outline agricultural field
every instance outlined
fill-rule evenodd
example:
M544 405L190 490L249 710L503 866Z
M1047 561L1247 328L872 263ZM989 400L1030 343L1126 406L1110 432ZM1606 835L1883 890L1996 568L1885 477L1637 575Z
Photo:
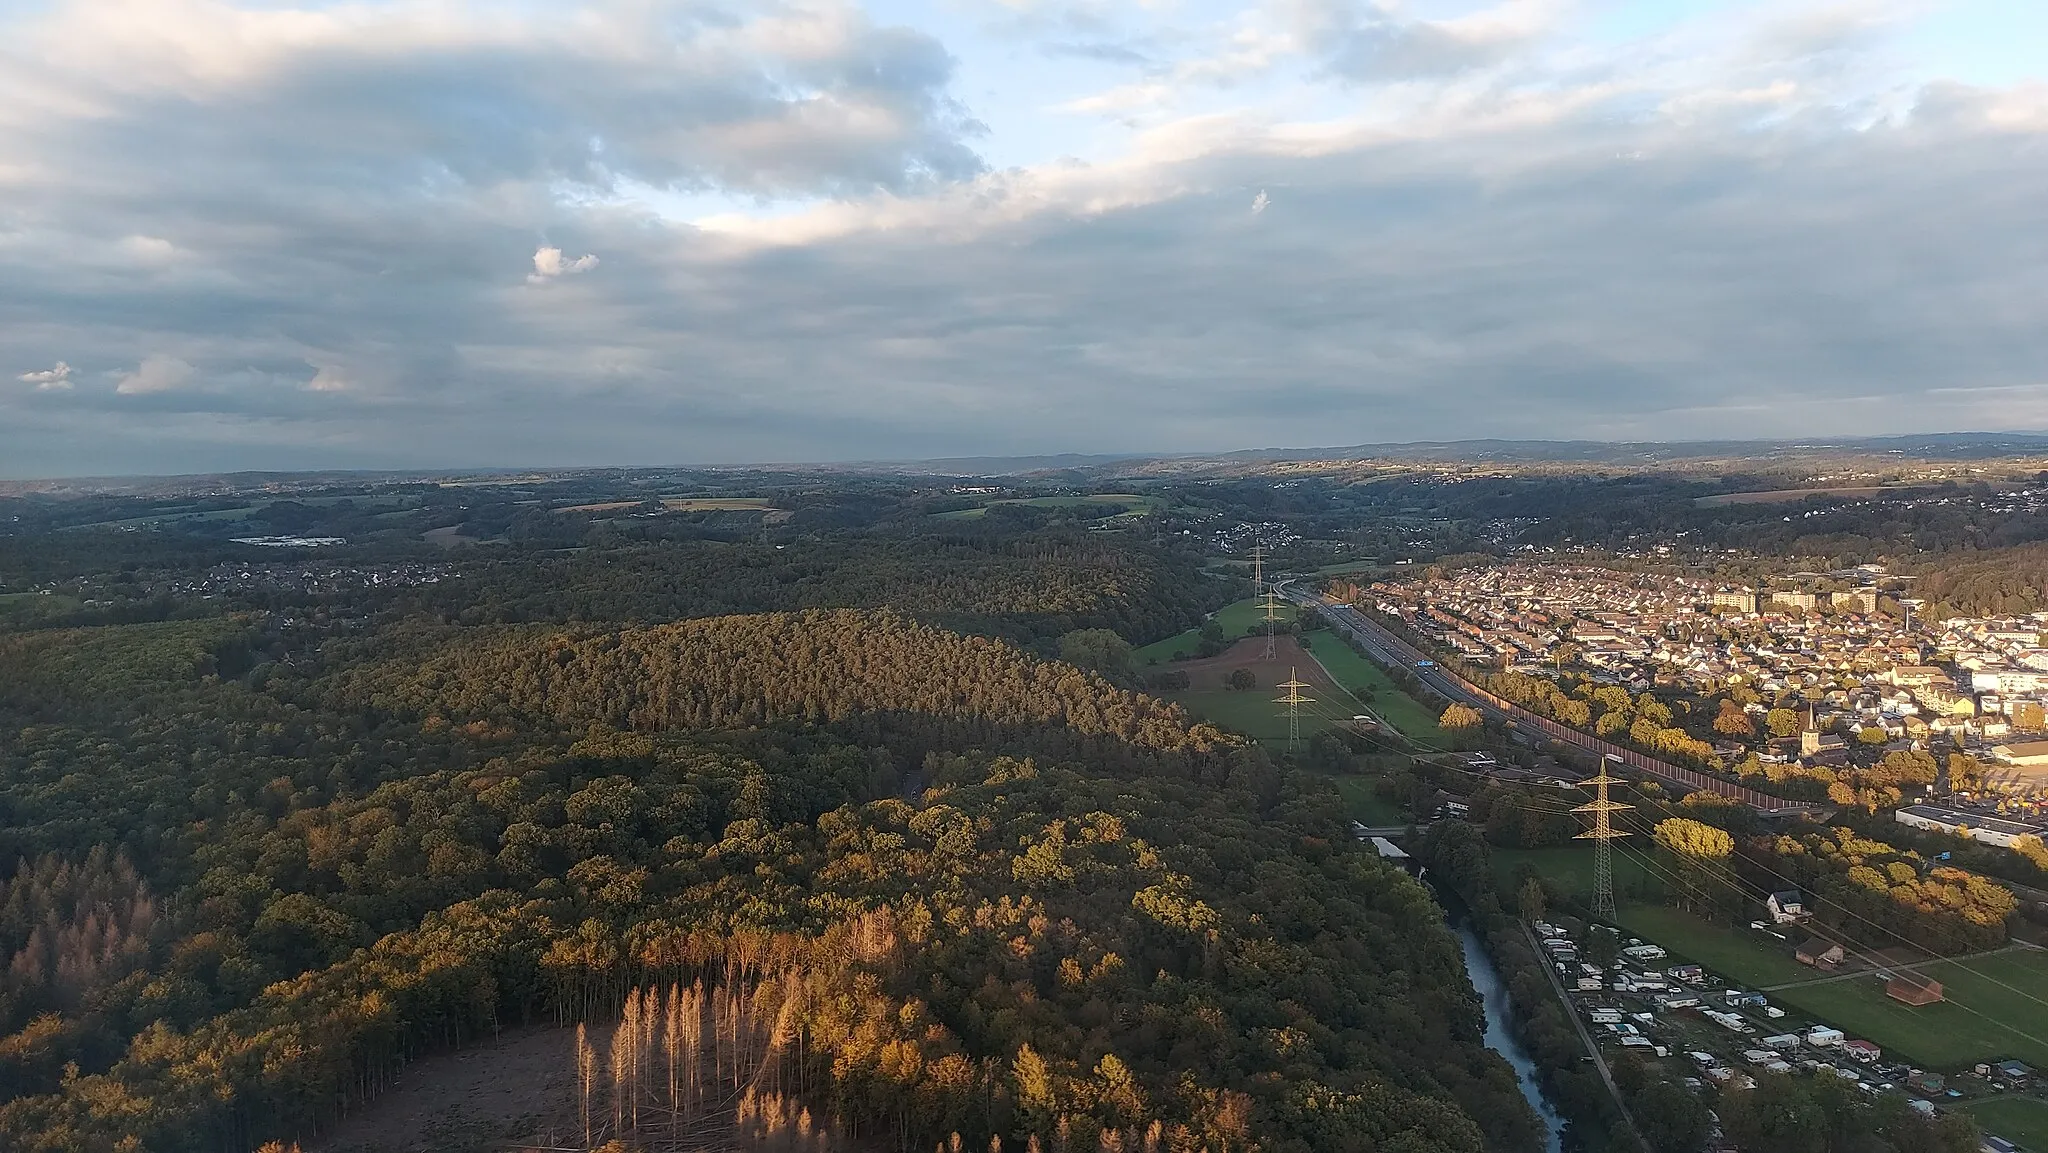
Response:
M670 511L767 511L772 509L772 503L768 498L750 497L663 497L660 502Z
M662 497L657 500L668 512L738 511L774 511L770 499L755 497ZM552 510L557 513L601 513L637 508L650 502L643 500L620 500L564 506Z
M1276 638L1276 659L1262 660L1263 638L1245 638L1215 657L1174 663L1173 667L1189 674L1191 685L1187 691L1159 693L1183 706L1196 716L1266 743L1284 742L1290 734L1285 709L1274 701L1281 692L1276 686L1292 674L1309 686L1304 692L1315 701L1300 711L1299 734L1304 739L1353 716L1351 700L1298 645L1292 635ZM1250 669L1258 681L1252 689L1235 690L1225 687L1225 677L1238 668Z
M1694 504L1699 507L1720 507L1739 505L1794 502L1818 495L1847 499L1866 499L1882 495L1889 491L1898 491L1882 486L1861 486L1857 487L1822 487L1719 494L1695 498Z
M2048 1150L2048 1103L2033 1097L2001 1096L1974 1101L1966 1107L1976 1118L1983 1132L2010 1140L2029 1150Z
M201 511L189 508L156 511L147 515L74 526L68 532L96 529L122 529L143 528L177 522L224 522L248 519L258 511L256 505Z
M1199 718L1246 735L1264 744L1284 747L1289 735L1286 713L1272 701L1279 692L1265 683L1243 692L1225 690L1168 694ZM1332 723L1320 715L1304 712L1299 721L1299 735L1304 740L1315 733L1332 727Z

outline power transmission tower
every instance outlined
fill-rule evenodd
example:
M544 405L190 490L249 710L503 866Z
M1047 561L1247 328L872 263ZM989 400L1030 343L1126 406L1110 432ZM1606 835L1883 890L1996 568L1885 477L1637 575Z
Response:
M1275 592L1266 583L1263 573L1263 541L1256 541L1254 549L1254 571L1255 593L1261 604L1266 631L1264 648L1260 660L1276 660L1275 625L1278 620L1278 605Z
M1262 600L1266 630L1265 642L1262 659L1267 660L1276 660L1276 650L1275 637L1277 624L1281 619L1280 612L1281 604L1276 591L1269 587L1263 595Z
M1610 801L1608 791L1609 786L1627 783L1623 779L1610 776L1607 771L1607 761L1603 759L1599 773L1595 778L1581 783L1581 787L1592 786L1595 790L1595 799L1592 803L1576 807L1573 812L1593 814L1593 827L1575 838L1594 840L1595 858L1594 899L1593 914L1611 924L1616 920L1612 873L1611 842L1631 834L1625 831L1614 828L1611 821L1612 813L1630 810L1634 806Z
M1276 699L1276 703L1286 705L1289 724L1289 747L1292 752L1298 743L1299 731L1299 709L1302 705L1315 703L1314 699L1303 695L1301 690L1311 686L1299 681L1294 668L1290 668L1290 680L1277 686L1286 691L1285 695Z

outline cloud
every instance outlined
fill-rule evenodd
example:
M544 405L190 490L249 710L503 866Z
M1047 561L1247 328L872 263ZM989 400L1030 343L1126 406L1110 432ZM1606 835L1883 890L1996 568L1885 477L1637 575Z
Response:
M1318 57L1333 74L1355 82L1402 81L1451 76L1500 63L1550 31L1561 14L1561 5L1545 0L1510 0L1462 17L1441 20L1403 19L1396 4L1378 0L1300 0L1294 6L1294 30L1311 55Z
M579 274L597 266L600 262L596 255L588 254L565 260L561 248L544 246L536 250L533 259L534 272L527 277L529 283L537 284L565 275Z
M34 384L39 391L52 391L69 390L72 386L71 377L74 369L65 362L59 359L51 369L22 373L18 379L23 382Z
M321 365L316 367L315 374L306 385L306 390L314 392L348 392L354 387L354 383L342 369L333 365Z
M1430 26L1481 53L1431 64L1379 47L1340 70L1347 30L1415 22L1405 9L1275 0L1169 44L1132 82L1155 86L1136 129L1045 115L1043 161L982 165L975 119L957 100L954 48L841 3L653 0L557 6L393 0L374 5L80 0L0 21L0 358L27 368L60 350L127 367L114 388L0 389L0 472L214 471L220 468L729 462L1037 451L1167 450L1481 436L1777 436L2026 424L2046 408L2048 265L2014 256L2048 198L2048 89L1871 83L1825 26L1696 40L1555 49L1559 29L1502 4L1486 22ZM1034 113L1084 89L1042 91L1040 75L1071 66L1007 46L1032 64L1018 96Z
M191 381L195 374L194 366L180 359L165 355L151 355L144 358L135 371L119 375L116 392L125 395L140 395L168 392L178 389Z

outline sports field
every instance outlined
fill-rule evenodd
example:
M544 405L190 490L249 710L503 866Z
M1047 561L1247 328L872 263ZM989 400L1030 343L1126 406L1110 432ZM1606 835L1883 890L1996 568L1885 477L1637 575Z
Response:
M1772 1002L1870 1041L1923 1067L1950 1072L1980 1062L2014 1058L2048 1069L2048 951L2021 947L1990 956L1934 962L1917 968L1944 984L1945 1002L1913 1007L1887 997L1883 980L1874 973L1833 979L1795 961L1785 944L1758 931L1714 924L1662 905L1623 898L1618 916L1626 932L1665 947L1673 956L1698 963L1730 981L1755 989L1768 989ZM1590 890L1591 851L1573 847L1535 851L1493 850L1496 873L1506 882L1518 860L1531 860L1542 874L1575 893ZM1626 891L1640 866L1625 854L1615 858L1617 884Z

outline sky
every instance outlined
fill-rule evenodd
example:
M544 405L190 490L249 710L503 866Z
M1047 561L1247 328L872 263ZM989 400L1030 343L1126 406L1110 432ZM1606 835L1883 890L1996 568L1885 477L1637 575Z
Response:
M1469 438L1678 440L2048 428L2048 3L2007 0L603 0L0 0L0 477L274 469L719 464L1102 452L1191 452Z

